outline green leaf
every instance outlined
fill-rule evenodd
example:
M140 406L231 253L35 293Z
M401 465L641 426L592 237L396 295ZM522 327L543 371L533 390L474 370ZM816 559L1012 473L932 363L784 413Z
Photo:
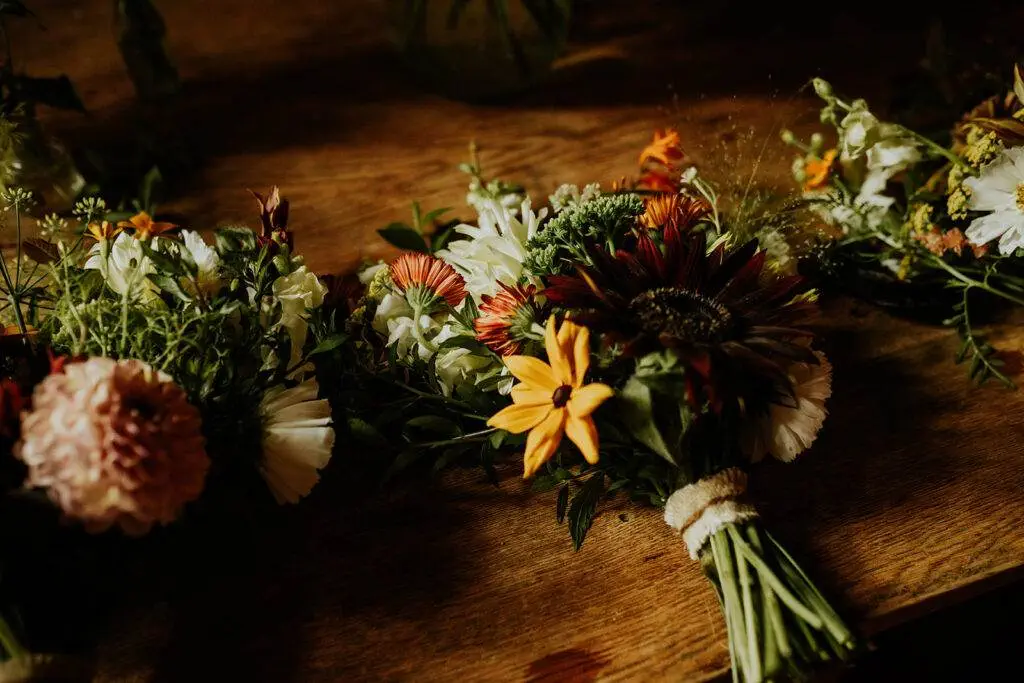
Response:
M241 226L230 226L219 229L215 231L215 247L219 254L223 255L226 253L236 251L252 251L256 249L256 237L254 232L247 227Z
M392 223L382 229L377 231L382 238L392 245L404 250L425 253L429 253L429 248L421 235L409 226L401 223Z
M432 415L421 415L412 418L405 423L405 426L441 435L450 438L454 438L461 435L462 431L458 424L451 420L440 416Z
M571 501L568 512L570 533L575 549L579 551L592 524L598 503L604 491L604 472L597 472L586 481Z
M58 260L59 256L59 252L56 245L41 238L28 238L23 241L22 246L25 253L30 259L42 265L48 264Z
M568 506L570 484L564 484L559 490L556 503L556 515L557 523L560 524L564 522Z
M57 108L86 112L85 108L67 75L56 77L44 78L24 76L13 76L13 89L21 99Z
M159 274L150 274L146 277L151 281L162 291L167 293L185 302L191 302L192 298L182 287L177 277Z
M349 417L347 421L348 430L353 439L362 444L375 447L388 447L388 440L380 433L378 429L368 422L358 417Z
M533 479L530 488L531 492L539 493L549 491L555 488L557 482L554 477L548 474L538 475Z
M448 223L437 230L430 238L430 251L435 254L445 248L452 238L458 235L455 229L460 223L456 220Z
M452 447L444 450L440 456L435 461L432 467L432 472L437 473L455 462L466 453L465 447Z
M618 395L621 419L633 437L672 464L676 464L673 456L665 442L654 420L653 405L651 390L644 382L634 376L630 378Z
M396 475L407 468L422 457L426 453L426 449L419 449L413 448L401 452L396 457L386 471L382 478L382 483L386 483Z
M161 275L172 275L183 276L188 275L187 270L182 262L159 250L153 248L149 240L139 240L139 244L144 254L154 265Z
M311 356L326 353L339 347L347 341L347 335L340 333L336 333L325 338L319 342L309 354Z
M489 440L491 448L496 449L500 449L509 435L509 432L499 429L490 435Z

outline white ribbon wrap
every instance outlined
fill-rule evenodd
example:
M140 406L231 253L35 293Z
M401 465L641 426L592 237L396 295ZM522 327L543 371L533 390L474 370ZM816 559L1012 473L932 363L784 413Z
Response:
M738 500L746 491L747 474L738 468L729 468L677 490L669 497L665 507L665 522L682 535L692 559L697 561L699 552L709 537L728 524L741 522L756 518L758 514L753 506Z

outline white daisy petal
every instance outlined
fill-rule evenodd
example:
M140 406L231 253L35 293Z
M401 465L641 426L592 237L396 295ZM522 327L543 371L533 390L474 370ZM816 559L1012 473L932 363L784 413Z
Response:
M1024 214L1018 211L1000 211L985 215L975 219L966 230L965 235L969 242L976 245L982 245L1001 237L1006 232L1012 229L1017 225L1024 225Z
M767 449L773 456L784 462L790 462L812 445L827 415L825 402L831 394L831 366L823 353L815 352L820 364L795 363L791 369L797 402L796 408L776 405L770 409L768 418Z

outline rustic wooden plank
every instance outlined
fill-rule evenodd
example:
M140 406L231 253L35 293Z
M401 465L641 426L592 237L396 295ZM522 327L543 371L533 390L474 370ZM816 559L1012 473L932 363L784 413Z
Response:
M405 218L412 198L433 206L462 206L464 180L456 170L472 136L481 144L487 171L524 182L539 197L561 182L611 181L630 170L652 127L678 126L695 162L739 190L785 185L790 156L774 139L780 124L808 132L815 121L813 104L798 86L818 69L853 91L885 97L895 77L912 70L924 33L909 33L913 20L870 26L870 52L863 55L867 20L847 14L820 18L816 32L764 18L754 31L674 3L633 3L629 16L592 14L550 84L498 106L471 105L436 97L407 83L381 35L385 16L378 4L231 0L164 3L171 45L186 85L183 100L160 109L136 106L110 36L109 2L38 1L36 9L50 27L43 36L21 25L14 43L26 67L41 75L69 72L92 115L47 114L46 123L68 141L106 151L130 148L133 129L145 121L203 152L203 162L170 208L223 223L253 220L252 200L243 190L280 183L290 198L299 247L315 270L340 270L390 254L373 233L388 221ZM121 614L103 641L98 680L397 680L442 681L699 680L722 675L728 663L724 629L713 592L655 511L624 505L603 509L583 550L575 554L547 496L528 494L510 465L496 490L474 473L451 473L441 481L354 494L336 468L305 505L285 511L264 542L212 564L190 593ZM827 346L836 368L833 415L814 450L793 466L766 464L753 481L764 515L860 627L870 633L917 616L1021 570L1024 559L1024 468L1019 467L1024 396L994 387L973 390L950 360L955 342L941 329L900 321L846 300L828 304ZM1004 327L1010 346L1021 347L1020 335Z

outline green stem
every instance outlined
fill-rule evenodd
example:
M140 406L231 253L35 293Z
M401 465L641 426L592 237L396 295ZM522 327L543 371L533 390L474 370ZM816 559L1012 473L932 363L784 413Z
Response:
M762 596L767 617L766 621L771 627L774 642L781 657L785 659L789 658L791 654L787 633L782 613L777 599L766 583L761 582ZM756 524L749 524L747 528L747 533L752 545L758 553L763 555L764 550Z
M716 565L722 589L724 606L727 617L727 624L730 634L729 640L731 645L735 650L735 656L733 660L733 666L743 672L745 678L749 670L744 619L743 617L732 553L730 549L729 537L725 530L720 530L711 536L712 549L715 555Z
M782 602L798 617L814 628L822 629L822 620L794 596L762 558L752 551L749 546L734 527L730 525L727 529L737 552L747 559L759 574L760 578L768 583Z
M14 659L26 656L28 652L20 643L4 617L0 616L0 646L10 659Z
M748 570L748 563L737 555L737 567L741 587L743 611L745 619L746 639L746 648L748 655L748 667L744 673L746 678L753 683L761 681L762 671L755 619L755 611L753 603L752 585L753 581Z
M726 586L726 573L724 560L719 546L724 542L717 534L710 537L709 541L718 585L722 601L723 613L726 622L727 632L727 640L731 664L731 671L733 683L739 683L739 672L742 667L740 658L740 654L737 650L737 636L732 614L732 606Z
M931 261L948 272L955 278L966 285L979 288L1013 303L1020 306L1024 306L1024 299L1019 298L1002 291L990 285L985 281L976 280L965 275L960 271L947 263L941 257L933 257Z
M484 440L482 439L498 430L495 427L467 434L451 439L427 442L423 442L415 445L421 448L430 448Z

